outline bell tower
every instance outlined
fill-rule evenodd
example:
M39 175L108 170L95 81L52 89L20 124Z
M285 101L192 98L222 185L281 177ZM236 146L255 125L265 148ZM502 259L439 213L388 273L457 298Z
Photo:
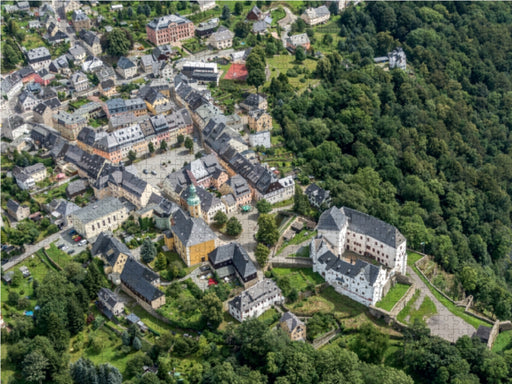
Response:
M188 209L191 217L200 218L202 217L201 206L201 202L196 192L196 189L194 185L189 186L189 192L190 194L187 200Z

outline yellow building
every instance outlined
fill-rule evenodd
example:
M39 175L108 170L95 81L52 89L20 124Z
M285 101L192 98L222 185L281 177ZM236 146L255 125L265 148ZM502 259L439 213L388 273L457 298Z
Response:
M306 339L306 325L300 320L291 312L287 312L282 315L280 322L280 326L283 331L285 331L289 338L293 341L298 341Z
M188 217L182 210L178 210L174 216L171 223L171 230L173 238L173 243L165 236L166 245L174 245L176 251L188 266L194 265L208 260L208 254L214 250L217 246L217 237L202 219L193 217Z
M272 129L272 118L270 114L261 109L257 109L249 112L248 123L250 130L257 132L264 131L268 131Z

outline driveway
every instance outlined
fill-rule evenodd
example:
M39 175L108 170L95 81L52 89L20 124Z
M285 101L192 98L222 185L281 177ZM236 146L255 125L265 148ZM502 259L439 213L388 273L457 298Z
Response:
M409 267L407 267L408 272L413 281L422 292L420 298L427 296L434 302L438 313L427 320L427 327L431 330L431 334L442 338L451 342L455 342L459 338L465 335L471 336L476 332L475 328L467 323L462 319L453 314L433 295L429 288L413 270Z

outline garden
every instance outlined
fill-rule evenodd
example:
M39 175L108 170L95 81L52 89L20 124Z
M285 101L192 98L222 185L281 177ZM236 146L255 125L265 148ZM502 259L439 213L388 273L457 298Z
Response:
M391 311L396 304L405 294L408 290L410 286L405 284L397 283L389 290L385 297L382 298L376 305L376 307L381 308L387 311Z
M417 320L425 324L426 320L432 316L437 313L436 307L432 300L428 296L424 296L423 300L418 307L418 301L420 297L420 290L416 290L413 296L404 308L400 312L397 317L398 321L408 324L414 324Z

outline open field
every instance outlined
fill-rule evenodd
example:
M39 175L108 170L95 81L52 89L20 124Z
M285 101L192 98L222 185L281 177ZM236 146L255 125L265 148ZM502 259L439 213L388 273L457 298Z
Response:
M495 352L499 352L507 350L512 349L512 330L508 330L510 331L501 332L497 337L494 344L493 343L492 351Z
M303 291L311 284L315 285L322 284L324 281L322 277L318 273L314 272L309 268L273 268L272 273L278 278L288 277L290 280L290 286L297 289L299 291Z
M383 299L376 304L376 307L381 308L387 311L390 311L398 301L402 298L409 288L409 285L397 283L389 291Z

